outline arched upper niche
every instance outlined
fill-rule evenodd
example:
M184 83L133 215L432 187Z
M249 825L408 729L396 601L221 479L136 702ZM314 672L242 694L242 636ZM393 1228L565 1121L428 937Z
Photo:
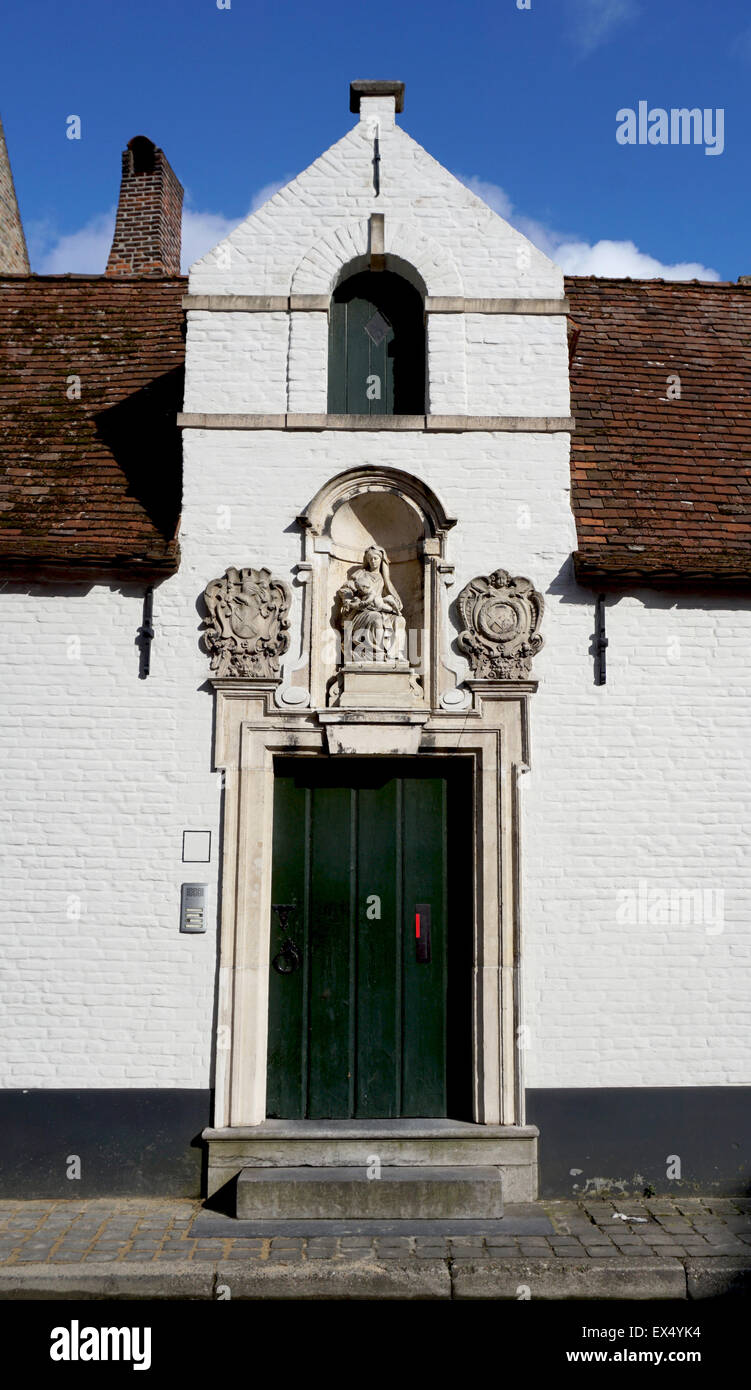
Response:
M394 225L387 217L385 229L385 268L410 281L422 296L460 296L464 294L463 282L453 258L440 242L415 230L411 224ZM331 295L341 280L350 274L369 267L369 222L365 218L355 221L344 222L329 231L309 247L299 261L291 277L290 293Z
M336 553L353 561L361 559L365 546L374 543L385 548L394 564L413 558L419 554L419 543L424 537L424 520L417 511L395 493L386 491L368 491L343 502L333 514L330 531L332 543Z
M329 317L328 370L328 413L367 415L420 414L425 413L427 396L424 297L411 281L388 269L377 270L363 269L341 278L331 297Z
M364 465L338 473L321 488L297 519L304 531L319 536L329 535L335 512L344 502L365 497L369 494L390 493L401 499L421 518L423 534L440 540L442 551L445 536L456 524L456 519L448 515L436 493L420 479L402 470L381 465Z
M335 477L321 489L298 519L304 533L304 560L300 570L307 573L311 585L308 609L308 636L310 656L311 701L314 706L343 702L336 680L344 662L337 619L337 595L372 546L384 552L390 564L390 579L401 601L408 637L408 657L414 678L412 685L416 704L435 706L444 641L440 600L445 582L450 582L451 567L445 561L445 539L454 522L431 489L420 480L400 470L376 466L351 469Z

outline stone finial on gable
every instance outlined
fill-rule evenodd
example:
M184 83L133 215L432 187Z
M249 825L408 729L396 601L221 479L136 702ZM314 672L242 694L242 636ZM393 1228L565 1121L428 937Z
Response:
M350 83L350 111L360 114L360 122L377 120L381 123L393 125L395 114L403 112L404 98L404 83L399 81L379 80L356 80Z

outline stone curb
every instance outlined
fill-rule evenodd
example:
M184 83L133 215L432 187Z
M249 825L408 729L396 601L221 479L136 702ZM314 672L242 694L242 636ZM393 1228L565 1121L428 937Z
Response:
M707 1257L686 1261L687 1290L688 1298L694 1300L716 1297L731 1294L748 1296L751 1292L751 1266L747 1257L726 1257Z
M451 1264L453 1298L458 1300L589 1299L619 1299L632 1300L687 1299L686 1273L682 1264L677 1258L670 1261L609 1258L598 1261L549 1260L544 1258L471 1261L456 1259Z
M11 1266L0 1269L0 1299L11 1300L49 1299L54 1300L122 1299L137 1300L180 1299L210 1299L214 1297L215 1269L209 1264L204 1266L185 1261L160 1265L134 1262L117 1264L89 1263L62 1266L38 1265Z
M746 1258L712 1257L689 1261L608 1257L600 1261L535 1258L482 1259L413 1259L405 1260L332 1260L248 1262L220 1259L215 1263L165 1262L89 1263L59 1266L26 1264L0 1268L0 1300L210 1300L227 1297L231 1300L343 1299L350 1300L566 1300L694 1300L747 1293L751 1287L751 1268Z
M305 1299L435 1300L451 1298L451 1279L447 1260L439 1259L364 1261L319 1260L302 1263L239 1264L235 1262L219 1262L216 1286L227 1285L232 1299Z

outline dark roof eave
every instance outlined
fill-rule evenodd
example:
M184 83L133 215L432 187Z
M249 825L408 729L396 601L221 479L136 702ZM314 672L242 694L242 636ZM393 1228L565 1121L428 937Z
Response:
M0 552L0 579L29 582L39 579L106 581L111 579L142 583L156 582L172 576L179 569L180 557L179 548L175 545L164 556L124 555L61 554L55 555L18 551Z
M745 552L735 556L696 552L677 555L664 554L638 555L610 554L605 546L600 553L580 550L573 553L574 574L578 583L586 587L620 590L636 586L659 589L702 590L742 594L751 593L751 553Z

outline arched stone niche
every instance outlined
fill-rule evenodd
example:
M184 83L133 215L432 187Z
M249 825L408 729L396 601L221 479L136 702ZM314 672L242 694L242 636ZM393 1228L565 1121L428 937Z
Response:
M379 466L364 466L339 474L323 487L298 518L303 534L303 557L297 577L305 586L303 656L287 688L308 684L311 706L319 709L334 705L344 708L440 708L448 693L448 706L463 702L449 653L444 593L453 580L453 568L446 559L446 535L455 524L428 485L403 471ZM403 661L360 662L361 670L351 660L340 592L365 565L366 551L376 548L388 561L388 582L400 601L404 627Z

